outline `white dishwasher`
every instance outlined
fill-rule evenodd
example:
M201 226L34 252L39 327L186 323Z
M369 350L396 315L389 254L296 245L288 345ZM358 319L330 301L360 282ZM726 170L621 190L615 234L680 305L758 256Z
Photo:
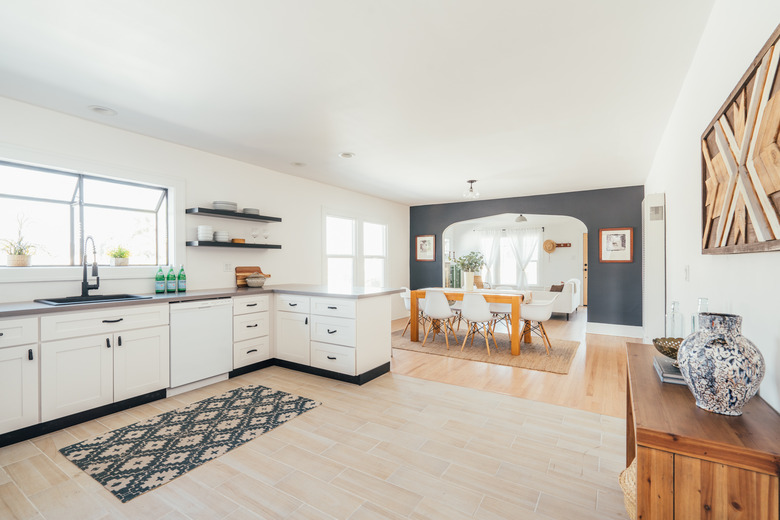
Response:
M232 335L233 321L232 298L179 302L170 304L170 384L172 388L226 373L233 369L233 348Z

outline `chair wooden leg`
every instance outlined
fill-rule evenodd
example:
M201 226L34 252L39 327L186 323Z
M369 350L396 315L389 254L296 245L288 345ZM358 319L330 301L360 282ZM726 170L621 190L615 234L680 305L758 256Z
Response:
M550 351L551 345L551 343L542 322L539 322L539 326L543 336L543 342L545 345L547 352L548 356Z
M485 323L483 327L483 331L487 350L488 354L489 357L490 355L489 341L488 334L493 334L490 330L490 325L489 323Z
M462 352L465 347L465 345L469 338L469 336L471 336L472 346L473 344L473 337L475 324L471 323L469 325L469 329L464 339L461 349Z
M411 317L410 317L407 322L405 327L402 333L402 338L410 325L411 321Z
M493 331L491 331L491 335L493 339L494 343L494 346L497 351L498 349L498 348L495 336Z
M433 325L433 320L429 321L427 329L425 333L424 339L421 346L425 346L426 340L427 342L428 335Z
M456 333L452 326L452 322L456 319L454 318L450 319L452 320L448 320L448 323L449 331L452 332L455 342L457 343L458 341Z

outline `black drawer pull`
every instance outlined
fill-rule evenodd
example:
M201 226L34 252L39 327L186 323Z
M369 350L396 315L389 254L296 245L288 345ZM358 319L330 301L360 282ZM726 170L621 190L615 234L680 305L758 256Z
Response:
M123 318L117 318L119 319L111 320L102 320L103 323L117 323L123 321Z
M0 336L3 336L5 334L2 332L0 332Z
M258 324L254 324L252 325L248 325L245 327L249 328L253 328L258 326Z
M327 356L327 359L331 360L335 360L338 359L334 356Z
M258 349L252 349L248 351L247 350L246 354L250 354L258 351Z
M252 304L247 304L246 307L253 307L259 305L256 303L250 303Z
M306 317L305 320L305 325L308 325L308 317Z
M106 344L107 348L111 348L110 339L111 338L106 338Z
M122 346L122 341L121 336L118 336L117 346Z
M327 328L327 333L329 334L333 334L337 332L337 329L332 330L328 329Z
M298 305L297 303L288 303L289 306L294 307Z
M331 310L337 310L337 307L335 306L328 306L327 308Z
M33 360L33 351L32 349L28 349L28 358L29 360Z

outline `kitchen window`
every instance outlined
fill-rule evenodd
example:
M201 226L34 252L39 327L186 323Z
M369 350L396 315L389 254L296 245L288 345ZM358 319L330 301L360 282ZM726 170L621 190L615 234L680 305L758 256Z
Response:
M109 264L108 251L119 246L129 250L134 265L166 265L169 261L168 250L168 189L163 187L99 177L85 174L0 161L0 238L14 240L20 231L25 241L32 243L36 248L31 263L38 266L67 266L80 265L83 257L83 237L90 235L95 239L99 264Z
M367 287L384 287L386 278L387 258L387 225L344 216L325 215L325 233L326 279L329 286L342 287L362 286Z

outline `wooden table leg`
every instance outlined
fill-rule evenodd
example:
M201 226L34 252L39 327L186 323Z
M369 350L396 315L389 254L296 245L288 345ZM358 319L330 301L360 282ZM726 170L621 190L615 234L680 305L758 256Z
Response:
M411 291L410 326L410 337L411 341L415 342L419 342L419 317L418 302L417 291Z
M520 355L520 339L519 324L520 298L516 297L512 299L511 308L511 351L512 355Z

